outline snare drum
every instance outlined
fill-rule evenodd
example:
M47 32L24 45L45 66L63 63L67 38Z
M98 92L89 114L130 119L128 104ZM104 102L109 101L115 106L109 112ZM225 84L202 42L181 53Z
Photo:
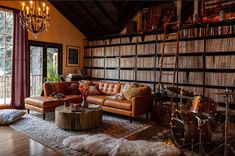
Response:
M194 143L199 142L199 133L200 133L198 129L198 121L194 114L194 113L187 111L175 111L175 112L173 115L171 123L171 130L175 145L179 147L181 147L189 143ZM202 132L202 142L206 143L210 142L211 138L211 128L209 123L207 122L203 124L201 128Z

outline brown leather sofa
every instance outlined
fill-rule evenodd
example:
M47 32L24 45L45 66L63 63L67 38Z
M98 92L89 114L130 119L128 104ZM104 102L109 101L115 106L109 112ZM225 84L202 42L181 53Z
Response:
M101 105L104 111L122 115L132 118L146 113L148 116L148 112L150 112L153 102L153 94L152 96L151 91L150 87L147 95L134 97L130 100L114 100L109 97L118 93L121 91L125 84L123 83L101 82L93 82L101 93L100 95L90 95L86 98L89 103ZM64 94L67 101L67 99L73 102L82 102L81 95L72 95L68 94L67 90L68 86L74 83L79 83L77 82L56 82L52 83L44 83L44 96L34 97L30 97L25 99L25 106L28 110L28 114L30 109L43 113L43 117L45 120L45 113L54 111L56 107L64 104L64 99L55 99L49 96L54 92L59 92Z

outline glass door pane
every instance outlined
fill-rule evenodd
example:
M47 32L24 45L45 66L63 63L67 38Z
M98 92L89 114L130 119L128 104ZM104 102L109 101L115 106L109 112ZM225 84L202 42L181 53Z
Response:
M59 67L58 62L58 58L59 54L58 53L59 49L57 48L47 48L47 78L51 78L57 75L58 75Z
M43 79L43 47L39 46L34 46L30 45L30 95L33 96L37 96L41 94Z

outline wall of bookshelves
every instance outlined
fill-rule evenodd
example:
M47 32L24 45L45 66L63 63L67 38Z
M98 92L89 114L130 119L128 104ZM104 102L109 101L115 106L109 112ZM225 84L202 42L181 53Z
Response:
M194 91L196 94L210 97L216 101L220 102L224 101L223 97L219 95L211 94L219 91L223 91L227 88L233 91L235 87L235 22L225 22L221 23L200 25L182 28L180 34L180 43L178 67L178 83L180 87ZM152 32L151 33L141 34L131 34L106 36L95 39L85 40L85 45L84 50L85 54L84 61L85 65L83 66L87 69L89 76L93 79L100 80L126 82L136 82L148 84L154 92L157 92L157 87L158 83L161 58L162 44L163 34ZM174 52L176 45L174 41L169 41L166 45L166 50ZM172 81L170 76L162 76L162 81L168 83ZM173 62L173 56L166 56L165 61L169 63ZM164 68L163 71L168 72L172 71L172 68Z

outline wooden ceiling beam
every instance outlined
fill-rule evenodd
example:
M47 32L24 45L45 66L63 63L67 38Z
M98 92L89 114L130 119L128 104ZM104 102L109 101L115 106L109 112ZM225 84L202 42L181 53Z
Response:
M108 33L107 29L102 29L105 28L106 28L101 22L96 19L98 18L95 18L93 14L86 8L82 2L78 1L77 2L81 7L93 20L101 29L100 30L106 34L108 34Z
M122 11L126 6L128 2L128 0L127 0L120 6L122 7L118 8L118 13L122 12Z
M98 8L105 16L112 24L117 30L118 28L118 26L116 21L110 16L99 2L95 1L93 1Z

